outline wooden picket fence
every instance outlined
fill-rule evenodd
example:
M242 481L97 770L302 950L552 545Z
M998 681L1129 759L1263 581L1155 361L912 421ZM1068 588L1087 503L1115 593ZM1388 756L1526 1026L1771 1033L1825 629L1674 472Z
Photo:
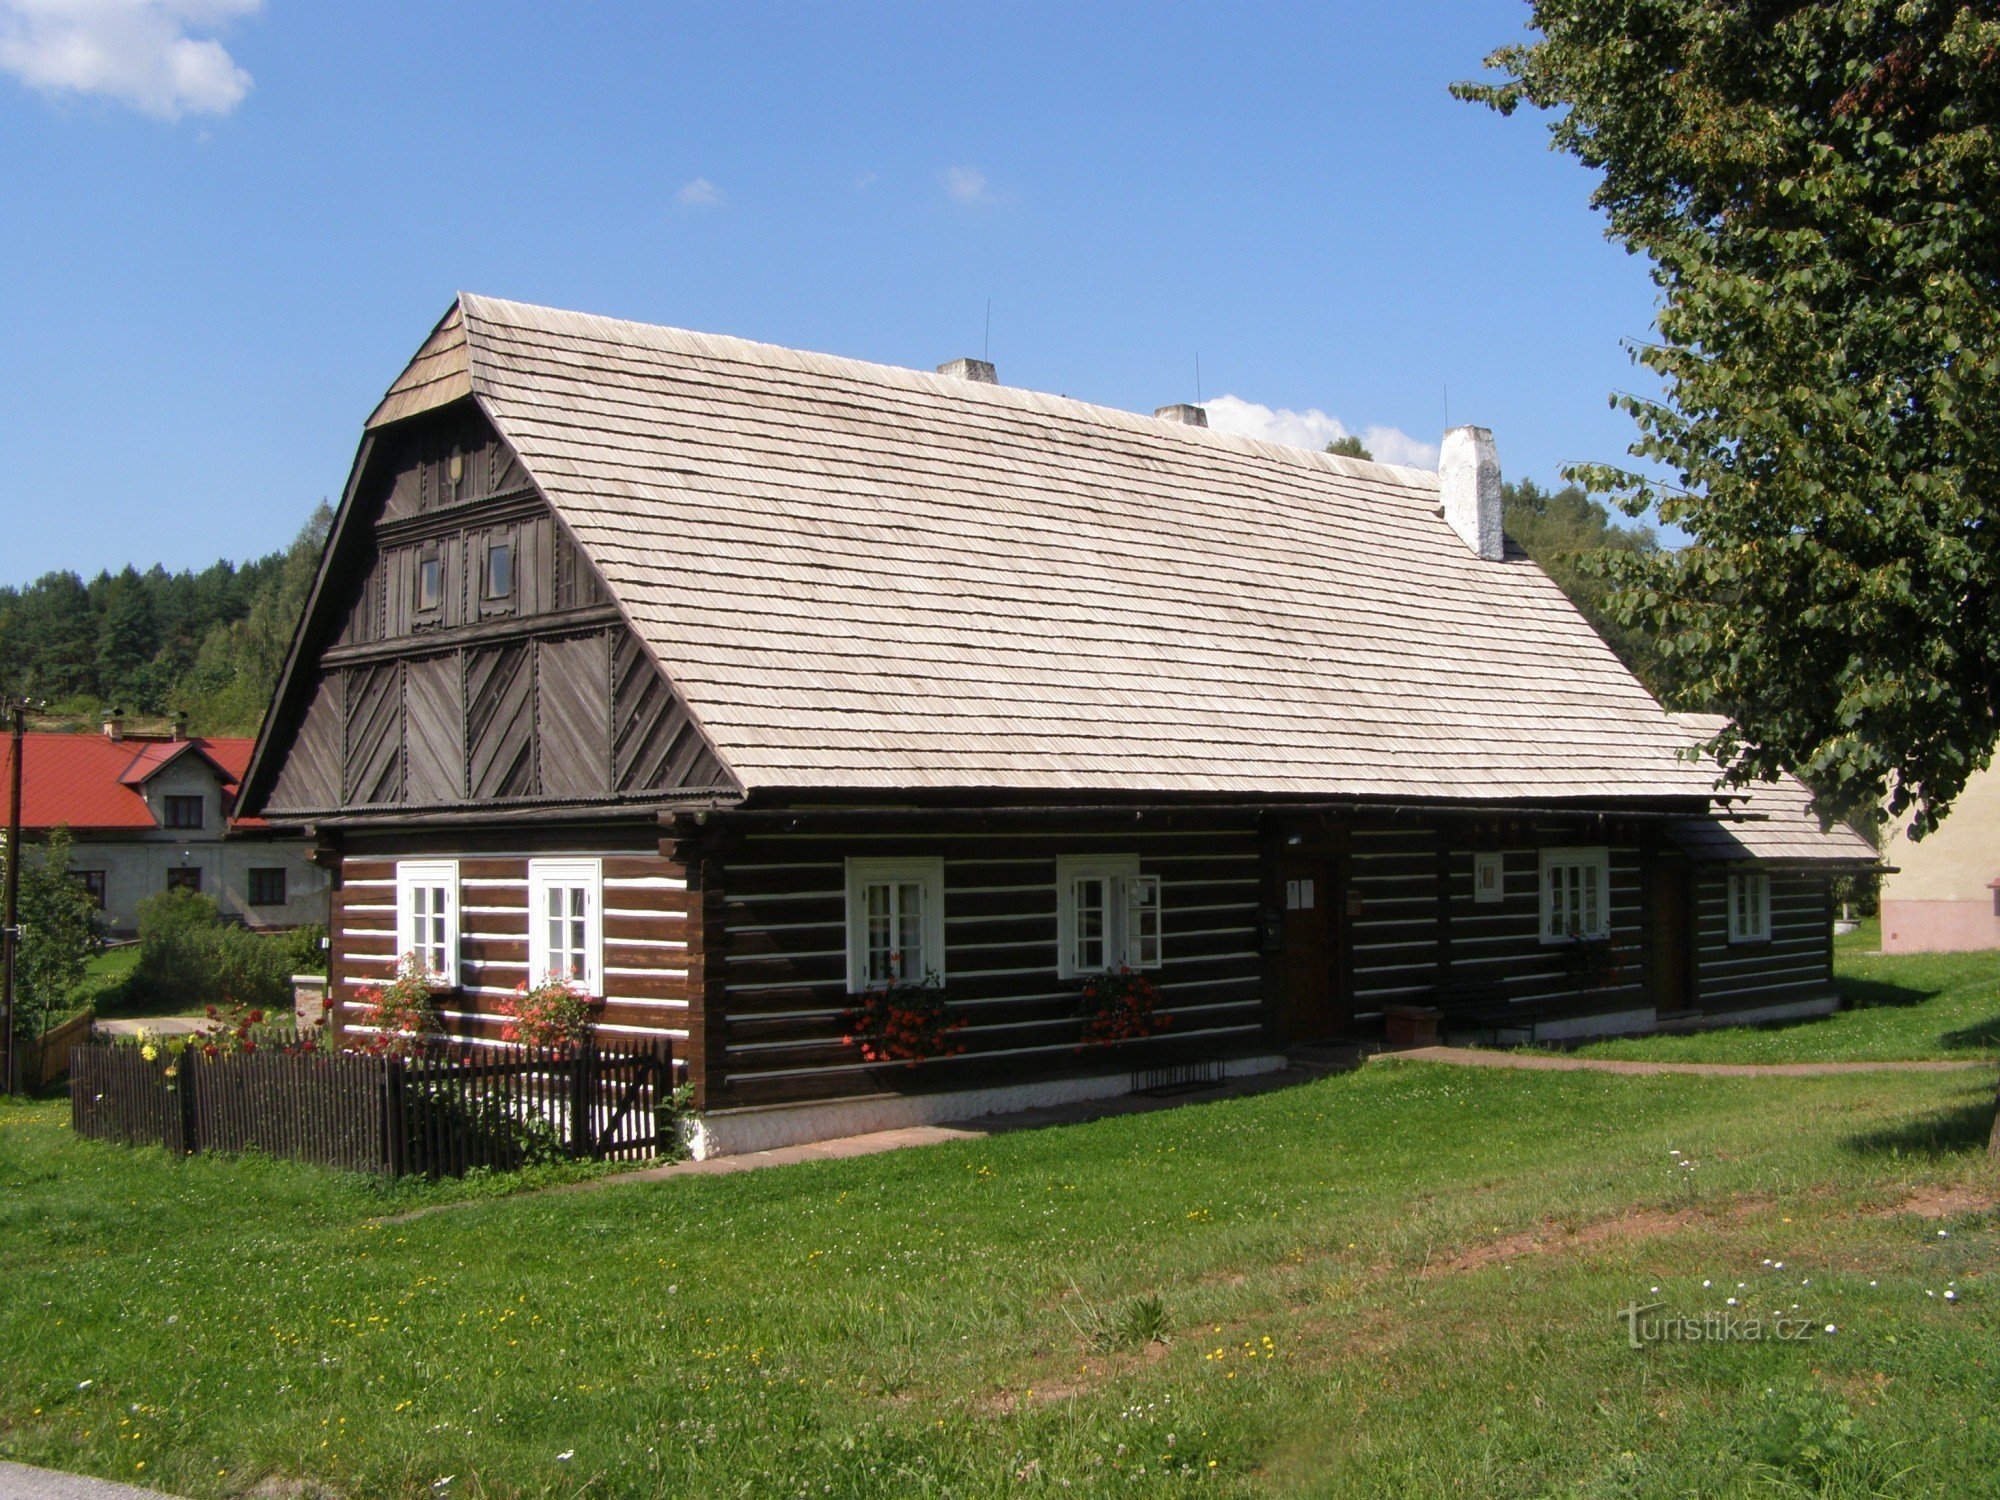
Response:
M261 1150L271 1155L386 1175L459 1176L475 1168L507 1170L549 1159L643 1160L672 1143L675 1069L670 1043L632 1049L587 1043L571 1050L497 1046L435 1048L411 1059L282 1049L280 1037L253 1050L208 1057L193 1047L174 1058L161 1047L152 1061L131 1044L94 1042L70 1050L72 1128L89 1139L164 1146L170 1152Z

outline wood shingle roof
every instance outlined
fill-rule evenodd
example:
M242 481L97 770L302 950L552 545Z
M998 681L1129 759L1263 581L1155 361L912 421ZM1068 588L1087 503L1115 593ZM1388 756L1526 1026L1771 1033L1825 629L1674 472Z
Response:
M744 787L1323 794L1485 800L1704 797L1712 774L1675 757L1686 738L1537 566L1518 553L1483 563L1443 521L1436 474L1293 449L1023 390L466 295L377 413L386 422L471 391L589 556Z
M1873 864L1878 858L1877 850L1858 830L1838 820L1822 825L1809 787L1788 773L1774 781L1753 783L1725 794L1734 800L1708 817L1671 824L1672 837L1694 858L1706 861L1753 861L1784 864L1799 863ZM1728 721L1724 716L1698 713L1674 713L1689 746L1719 734Z

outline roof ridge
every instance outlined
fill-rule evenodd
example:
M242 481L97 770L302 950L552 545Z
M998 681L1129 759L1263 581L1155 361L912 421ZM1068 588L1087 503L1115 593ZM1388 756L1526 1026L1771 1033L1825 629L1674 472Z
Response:
M1424 489L1436 489L1436 471L1332 454L1170 420L1065 395L1018 386L968 381L914 368L716 333L459 291L455 301L466 321L468 359L475 391L481 384L474 342L475 320L487 316L489 310L572 319L595 326L596 337L614 328L714 345L714 350L684 349L680 352L732 353L767 364L791 360L808 373L835 375L931 392L949 391L955 396L1111 425L1139 433L1208 445L1284 462L1301 463L1328 473ZM494 320L506 326L531 327L542 333L562 333L544 321L511 323L503 316Z

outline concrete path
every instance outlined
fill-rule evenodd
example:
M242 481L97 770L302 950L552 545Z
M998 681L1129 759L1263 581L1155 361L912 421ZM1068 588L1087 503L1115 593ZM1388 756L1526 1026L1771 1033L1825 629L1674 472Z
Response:
M100 1479L0 1461L0 1500L173 1500L160 1492Z
M92 1027L94 1034L110 1036L135 1036L142 1030L155 1036L166 1036L198 1032L212 1024L204 1017L167 1016L163 1017L141 1017L99 1018Z
M1855 1073L1900 1073L1992 1069L1997 1063L1991 1059L1741 1064L1663 1062L1579 1058L1471 1048L1431 1046L1374 1054L1370 1061L1407 1060L1489 1068L1594 1072L1641 1075L1677 1074L1730 1077L1786 1076L1828 1076Z

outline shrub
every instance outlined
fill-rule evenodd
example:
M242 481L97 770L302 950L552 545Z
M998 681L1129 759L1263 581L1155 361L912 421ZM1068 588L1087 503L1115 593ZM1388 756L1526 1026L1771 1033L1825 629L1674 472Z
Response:
M183 1011L205 1006L257 1008L268 1011L289 1010L291 974L299 971L298 956L308 945L316 960L319 928L302 929L297 933L263 934L224 920L214 899L200 893L177 889L163 892L138 903L140 955L130 980L130 990L161 1010Z
M412 1057L444 1031L435 998L443 986L413 953L402 956L396 979L375 986L360 986L360 1013L355 1024L367 1030L354 1043L356 1050L373 1055Z
M942 981L934 973L919 981L901 979L869 989L860 1005L846 1013L844 1043L858 1046L868 1062L899 1061L911 1066L924 1059L964 1052L964 1045L951 1042L951 1034L966 1025L964 1019L951 1013Z
M1171 1025L1171 1017L1157 1013L1161 998L1157 987L1143 974L1122 967L1116 971L1090 977L1082 985L1083 1039L1084 1045L1102 1045L1152 1036Z
M533 1047L574 1047L588 1039L604 1002L553 976L530 989L525 979L512 995L501 1001L497 1010L506 1018L502 1031L502 1040Z

